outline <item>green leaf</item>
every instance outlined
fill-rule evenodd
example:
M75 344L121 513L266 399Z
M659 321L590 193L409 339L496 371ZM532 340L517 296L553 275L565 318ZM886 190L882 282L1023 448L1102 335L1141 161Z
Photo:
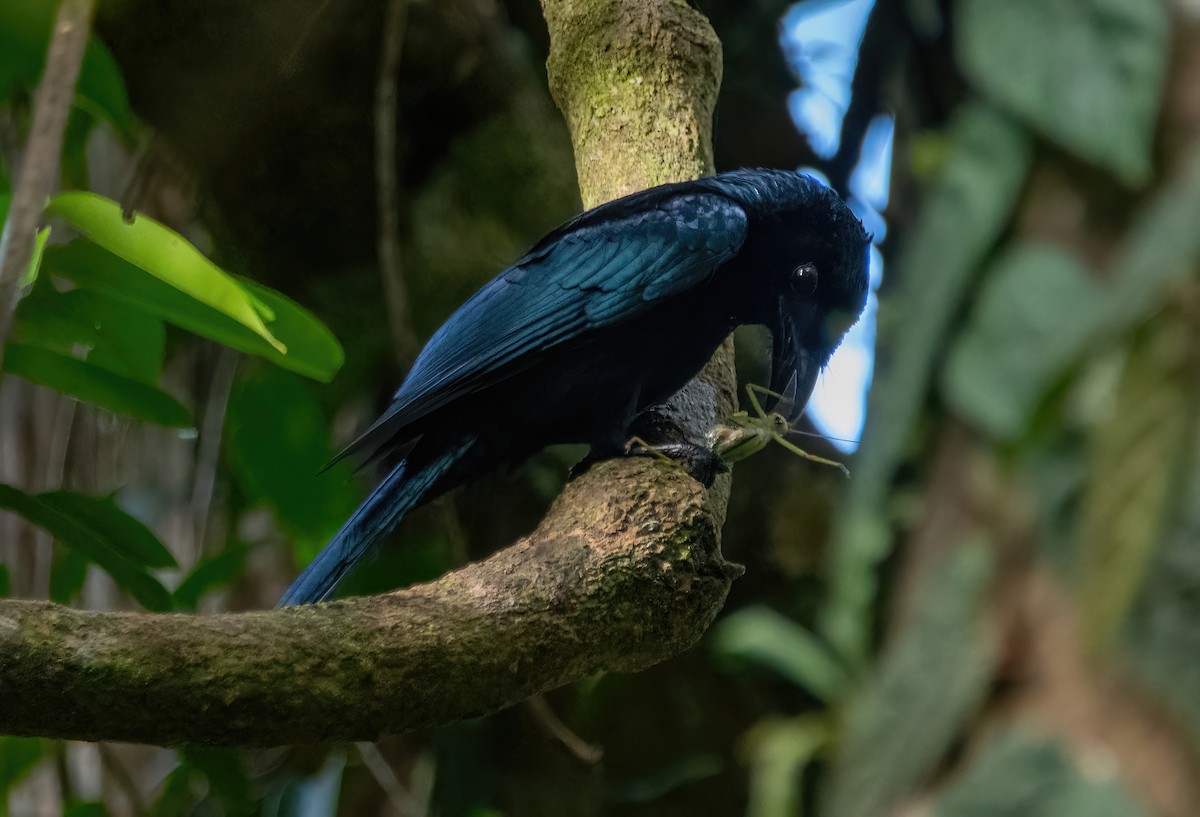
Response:
M56 546L51 568L49 596L52 601L61 604L70 604L81 592L86 581L88 569L92 562L78 550Z
M287 355L280 355L273 349L265 357L284 368L323 382L329 382L342 366L345 358L343 349L331 331L310 313L282 294L245 278L238 277L242 286L275 316L271 324L272 331L287 344Z
M353 485L349 468L342 463L322 472L332 455L328 424L309 386L297 377L274 368L261 367L236 384L229 399L223 440L233 472L244 492L253 499L264 499L279 519L305 549L301 556L322 546L356 507L359 497Z
M87 362L118 375L125 376L151 386L156 385L161 374L165 348L165 329L161 321L140 310L96 292L82 289L59 293L48 281L43 281L21 300L16 313L10 338L13 342L47 349L75 357L82 351Z
M1107 275L1093 275L1077 259L1060 249L1034 245L1019 246L1005 253L990 271L978 303L944 370L941 385L948 402L976 424L1000 439L1014 439L1026 429L1035 409L1053 385L1084 357L1106 347L1129 329L1153 315L1170 299L1176 285L1192 276L1200 260L1200 232L1192 228L1191 219L1200 209L1200 150L1193 150L1183 167L1138 216L1124 252Z
M993 633L984 627L982 617L991 570L991 555L985 542L977 540L952 553L945 565L923 577L911 622L881 659L876 674L845 707L844 726L828 787L825 813L829 817L873 817L892 813L927 780L953 742L965 721L972 715L986 694L998 650Z
M1142 817L1149 814L1135 802L1113 774L1081 769L1057 743L1019 730L1008 730L992 738L964 775L958 778L933 804L933 817Z
M137 552L129 550L124 542L111 539L103 529L97 530L56 508L52 502L48 503L8 485L0 484L0 508L14 512L53 535L64 546L78 550L106 571L122 590L126 591L147 609L160 611L170 609L169 593L132 556Z
M255 810L251 792L251 783L241 755L234 749L194 747L190 746L180 750L184 761L207 778L209 792L215 795L221 806L219 813L233 817L252 814Z
M1012 440L1025 430L1043 395L1077 358L1090 349L1096 333L1095 318L1105 308L1105 283L1069 252L1053 246L1019 245L1007 251L988 272L987 279L965 331L961 333L942 375L942 389L948 401L965 417L995 437Z
M42 348L9 342L6 348L3 363L3 370L113 412L170 427L190 427L192 423L189 411L171 396L158 389L106 370L89 362Z
M973 82L1054 141L1083 158L1110 169L1127 184L1141 184L1150 177L1151 145L1170 45L1170 22L1167 4L1159 0L966 0L960 4L958 56L964 71Z
M742 609L724 618L714 629L712 647L718 655L764 665L827 703L833 703L849 691L846 673L831 654L827 646L799 624L766 607L756 606Z
M1193 430L1192 438L1182 447L1189 459L1184 477L1176 481L1179 491L1169 502L1162 537L1152 554L1147 576L1140 586L1138 597L1126 621L1122 641L1122 666L1129 668L1144 687L1191 737L1193 744L1200 744L1200 626L1200 547L1195 546L1200 540L1200 450L1197 446L1197 432ZM1189 414L1195 420L1197 409L1193 408Z
M42 73L58 4L41 0L10 0L0 4L0 52L5 56L0 62L0 103L9 100L17 89L33 90ZM125 139L130 139L134 122L123 78L110 51L93 34L86 47L75 91L74 104L91 116L105 119Z
M1161 538L1171 500L1183 498L1179 489L1195 437L1198 390L1192 319L1175 311L1158 316L1137 339L1128 357L1112 410L1093 433L1090 476L1080 507L1081 609L1087 647L1104 654L1115 644Z
M179 234L145 215L135 213L131 224L125 220L119 203L89 192L69 191L54 196L46 208L47 215L63 218L104 249L203 304L230 318L254 332L283 354L288 350L265 325L263 310L238 282L208 259Z
M51 231L51 227L45 227L36 234L29 262L21 279L20 287L25 288L32 286L37 278L46 244Z
M100 801L74 801L67 804L63 810L63 817L107 817L108 812L104 803Z
M176 609L185 610L194 610L205 593L227 587L239 576L243 573L249 549L247 545L231 544L218 553L199 562L173 592L173 604Z
M110 50L93 36L87 45L76 89L75 104L93 117L107 121L121 137L129 142L132 138L135 121L130 105L124 80Z
M820 631L848 665L855 669L865 666L872 629L871 605L876 596L877 566L887 555L893 538L887 524L895 470L905 456L912 432L926 400L936 363L942 359L948 327L961 315L963 299L979 265L1007 224L1031 162L1031 140L1023 127L996 109L973 102L960 110L948 131L945 162L926 199L921 218L911 231L896 265L895 278L899 285L888 308L881 310L875 381L869 397L868 418L849 491L831 541L830 596L818 622ZM885 321L888 313L912 317L890 325Z
M256 285L239 284L248 292L252 292L264 309L274 313L276 333L288 344L289 354L283 354L250 329L88 241L75 241L67 245L47 248L44 262L46 270L87 288L124 302L170 323L238 350L262 357L281 367L327 383L336 373L344 359L342 349L330 332L310 314L281 295Z
M4 806L7 801L7 793L28 774L42 759L46 754L47 742L37 738L0 737L0 813L6 813Z
M137 519L119 508L111 496L97 497L66 491L55 491L36 495L39 501L59 513L70 517L89 528L92 532L106 539L119 548L125 557L137 565L146 568L178 568L176 560L153 532Z
M750 776L750 793L746 813L747 817L802 817L802 783L804 770L829 743L832 737L830 726L825 717L802 716L790 719L767 719L756 724L744 738L744 752L748 756Z
M0 3L0 53L4 54L4 59L0 60L0 102L7 103L18 89L30 90L35 86L44 66L47 46L50 38L56 6L52 3L41 0L26 2L19 0L10 0Z

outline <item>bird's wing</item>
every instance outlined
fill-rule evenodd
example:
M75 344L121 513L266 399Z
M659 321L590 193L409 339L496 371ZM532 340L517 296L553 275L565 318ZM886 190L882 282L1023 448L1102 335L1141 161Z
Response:
M370 460L404 441L403 431L413 422L460 397L495 384L533 364L544 351L575 340L593 330L617 324L646 310L655 302L679 294L708 279L718 266L736 255L747 233L747 214L734 202L716 193L677 193L639 203L636 196L584 214L543 239L530 253L487 284L456 311L426 344L387 411L339 456L361 455Z

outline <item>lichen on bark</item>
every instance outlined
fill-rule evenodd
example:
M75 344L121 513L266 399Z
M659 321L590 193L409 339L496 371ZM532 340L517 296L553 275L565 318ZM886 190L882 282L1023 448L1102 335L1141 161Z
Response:
M721 45L705 17L681 0L650 2L643 0L543 0L542 6L550 32L551 46L547 65L550 88L567 121L571 133L580 188L586 207L658 184L696 178L713 173L711 138L712 117L721 78Z

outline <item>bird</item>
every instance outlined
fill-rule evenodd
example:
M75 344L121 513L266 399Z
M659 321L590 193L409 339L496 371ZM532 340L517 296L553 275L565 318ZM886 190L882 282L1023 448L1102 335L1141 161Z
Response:
M590 444L589 458L601 459L626 454L631 425L640 414L667 400L693 378L737 326L764 325L771 334L770 391L786 395L790 421L799 417L822 368L866 304L870 237L848 205L831 189L799 171L745 168L651 188L596 206L552 231L463 303L427 341L385 412L339 455L360 462L395 461L387 475L282 596L280 607L327 600L350 568L374 550L409 511L491 470L521 462L546 446L562 443Z

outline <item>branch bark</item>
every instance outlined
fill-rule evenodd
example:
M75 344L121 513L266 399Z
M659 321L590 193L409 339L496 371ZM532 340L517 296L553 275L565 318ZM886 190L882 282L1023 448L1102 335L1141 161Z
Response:
M0 602L0 733L171 744L267 745L365 739L488 713L599 671L636 671L673 656L695 643L718 613L739 568L724 561L718 548L729 478L707 492L675 465L650 460L626 459L599 463L566 487L535 533L491 557L432 582L381 596L300 608L214 616L81 612L42 602ZM710 126L720 75L720 45L704 18L680 0L542 0L553 43L548 68L553 91L571 126L583 199L590 205L652 184L696 177L712 170ZM682 436L699 437L735 404L731 345L727 345L662 415Z
M249 613L208 615L82 612L44 602L10 601L0 604L0 733L173 745L183 743L256 746L366 739L492 712L541 692L601 671L635 671L690 647L719 610L737 568L720 558L715 524L704 489L673 466L652 460L602 462L567 487L535 534L492 556L432 582L388 594L320 605Z
M20 282L32 256L36 229L47 199L55 183L64 133L90 29L94 0L63 0L57 13L44 71L35 95L32 127L17 179L10 210L0 241L0 357L1 361L13 313L20 296Z

